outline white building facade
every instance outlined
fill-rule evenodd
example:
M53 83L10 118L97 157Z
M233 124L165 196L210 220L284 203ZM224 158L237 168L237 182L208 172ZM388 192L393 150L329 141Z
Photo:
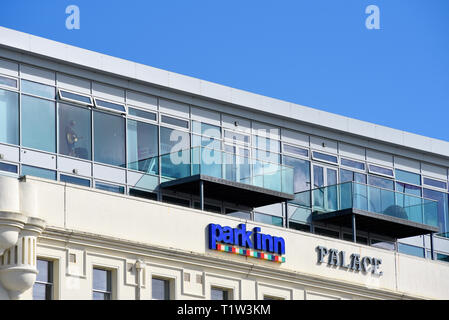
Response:
M449 143L332 114L153 68L0 27L0 299L431 299L449 299L449 234L448 191Z

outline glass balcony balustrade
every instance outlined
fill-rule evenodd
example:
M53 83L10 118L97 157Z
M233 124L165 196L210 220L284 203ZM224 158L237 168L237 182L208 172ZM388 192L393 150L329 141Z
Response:
M339 211L347 209L356 209L368 212L390 216L410 221L435 227L438 227L438 210L437 201L399 192L354 182L348 182L344 183L328 186L302 192L295 194L295 199L290 202L310 209L315 214L322 214Z
M188 149L180 150L176 152L161 155L155 158L159 159L161 176L162 181L167 181L184 178L196 175L203 175L262 188L293 195L293 168L289 166L251 158L205 147L195 147Z

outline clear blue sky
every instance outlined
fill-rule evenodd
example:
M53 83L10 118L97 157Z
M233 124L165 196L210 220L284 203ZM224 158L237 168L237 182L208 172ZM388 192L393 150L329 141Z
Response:
M2 3L0 14L0 25L17 30L159 68L362 120L449 141L449 0L294 0L290 1L216 0L112 1L88 0L15 0ZM67 30L65 7L75 3L80 9L81 30ZM380 8L380 30L368 30L365 26L365 8L372 4Z

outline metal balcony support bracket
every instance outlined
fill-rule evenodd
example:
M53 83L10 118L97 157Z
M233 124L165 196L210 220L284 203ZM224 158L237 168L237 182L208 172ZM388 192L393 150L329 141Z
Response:
M435 260L434 247L434 238L433 233L430 233L430 246L431 252L430 250L431 254L431 260Z
M352 234L353 242L356 243L356 216L353 212L352 217Z
M204 210L204 181L200 180L200 207L203 212Z

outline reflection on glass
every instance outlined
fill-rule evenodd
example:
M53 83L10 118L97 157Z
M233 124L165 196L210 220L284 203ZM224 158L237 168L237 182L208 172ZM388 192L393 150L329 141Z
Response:
M170 295L169 290L169 280L158 279L156 278L152 278L152 299L155 300L169 300Z
M14 88L17 88L17 83L18 83L16 79L14 79L6 77L0 76L0 85L7 86Z
M385 168L370 164L369 167L369 171L375 173L381 174L383 175L387 175L393 177L393 170L391 169Z
M189 124L187 120L184 120L167 116L165 115L161 115L161 122L168 124L185 128L187 128L189 127L188 123Z
M83 104L92 105L92 102L91 97L77 94L66 91L60 90L60 95L61 99L72 100L79 102Z
M117 166L125 167L125 121L123 117L96 111L94 111L94 159L95 161Z
M443 233L449 232L449 228L448 205L448 195L445 193L429 189L423 188L423 197L425 198L432 199L438 201L437 205L438 217L437 216L439 231Z
M217 288L212 287L211 290L211 300L228 300L228 291L223 289Z
M250 213L245 211L241 211L236 209L233 209L225 208L225 214L229 216L235 217L248 220L250 219Z
M90 187L90 180L77 177L70 176L66 175L60 174L60 181L72 184L81 185L81 186Z
M29 175L47 179L56 180L56 171L40 168L31 166L23 165L22 164L21 170L21 174L24 175Z
M91 111L85 108L77 107L71 105L60 103L58 111L59 133L59 153L70 156L87 160L91 160Z
M0 142L18 145L19 143L19 111L18 94L14 92L9 91L0 89Z
M423 179L423 183L426 185L435 187L443 189L446 189L447 187L447 183L445 182L432 179L424 177Z
M193 120L192 123L192 131L195 133L219 139L221 138L221 130L219 126L217 126L197 121Z
M424 258L425 257L424 248L410 245L398 242L398 250L401 254L402 253L415 256Z
M395 168L395 172L396 180L417 185L421 185L421 176L418 174L402 170L396 169Z
M124 194L124 187L105 183L96 181L98 182L95 182L95 188L98 189L111 192L117 193Z
M264 223L282 227L283 225L283 218L281 217L275 216L259 213L255 212L257 213L254 213L254 221Z
M283 144L283 151L289 153L301 156L308 157L308 150L293 146L285 144Z
M280 150L280 142L277 140L275 140L268 138L260 136L253 136L253 146L258 149L269 150L267 151L274 152L279 152Z
M149 120L156 121L157 118L156 113L145 111L142 110L129 107L128 108L128 114L131 115L143 118Z
M33 286L33 300L52 300L53 278L53 262L44 260L37 259L37 268L38 272L35 283Z
M54 87L26 80L21 80L21 92L26 93L46 98L53 99L55 98L55 89Z
M51 101L41 99L24 95L22 95L21 117L22 129L22 144L23 146L50 152L56 152L56 138L55 115L55 103Z
M156 125L146 123L133 120L128 120L128 168L152 174L157 175L159 171L158 156L158 129Z
M93 300L110 300L111 298L111 271L94 268L93 271Z
M317 160L321 160L330 162L337 163L337 157L335 156L330 155L322 153L316 152L314 150L313 154L313 158Z
M18 173L18 166L16 165L0 162L0 171L3 171L13 173Z

